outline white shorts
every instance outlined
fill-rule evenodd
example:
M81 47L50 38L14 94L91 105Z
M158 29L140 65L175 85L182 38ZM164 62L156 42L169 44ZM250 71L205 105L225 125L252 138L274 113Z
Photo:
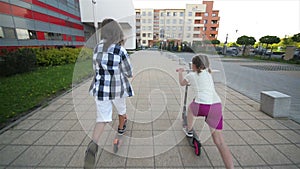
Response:
M96 96L95 99L97 110L97 115L96 122L111 122L112 120L112 105L114 105L119 115L123 115L126 114L126 98L117 98L113 100L111 100L99 101Z

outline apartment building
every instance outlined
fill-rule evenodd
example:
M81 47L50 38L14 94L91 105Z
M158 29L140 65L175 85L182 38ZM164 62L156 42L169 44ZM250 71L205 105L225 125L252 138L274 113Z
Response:
M55 46L70 46L74 47L79 46L83 46L85 41L84 31L84 27L80 19L79 0L0 0L0 16L1 20L0 25L0 49L13 49L21 47L25 47L42 46L46 47Z
M203 1L202 4L186 4L185 9L136 9L136 28L137 32L136 37L138 46L146 46L151 47L163 42L169 41L182 42L187 42L191 44L196 41L209 40L217 39L218 35L219 21L220 19L218 10L213 10L213 1Z

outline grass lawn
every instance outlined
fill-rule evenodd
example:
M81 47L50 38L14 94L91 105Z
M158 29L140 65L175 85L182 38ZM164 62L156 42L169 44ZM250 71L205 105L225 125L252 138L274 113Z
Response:
M92 71L91 64L91 60L76 63L76 67L74 64L70 64L61 66L45 67L40 67L35 71L27 73L15 75L10 77L0 78L0 128L2 128L6 125L23 115L38 107L43 105L49 99L71 88L72 86L72 80L74 81L78 82L87 77L91 75ZM76 76L73 80L73 71Z

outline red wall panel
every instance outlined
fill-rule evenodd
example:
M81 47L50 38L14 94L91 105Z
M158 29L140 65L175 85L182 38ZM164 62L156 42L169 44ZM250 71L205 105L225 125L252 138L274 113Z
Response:
M9 16L11 13L10 4L4 3L5 2L0 2L0 7L1 5L0 9L0 13L8 14Z
M45 37L44 32L37 32L37 39L40 40L45 40Z
M85 41L85 38L81 36L77 36L75 37L76 41L83 42Z
M21 17L26 18L27 18L31 19L32 17L32 11L28 9L13 5L11 5L11 7L12 15Z

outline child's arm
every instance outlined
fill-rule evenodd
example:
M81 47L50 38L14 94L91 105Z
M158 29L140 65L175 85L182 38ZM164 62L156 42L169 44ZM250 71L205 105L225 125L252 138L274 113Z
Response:
M179 82L181 86L185 86L189 84L186 79L183 78L183 72L186 71L182 68L180 68L176 70L178 72L179 76Z

